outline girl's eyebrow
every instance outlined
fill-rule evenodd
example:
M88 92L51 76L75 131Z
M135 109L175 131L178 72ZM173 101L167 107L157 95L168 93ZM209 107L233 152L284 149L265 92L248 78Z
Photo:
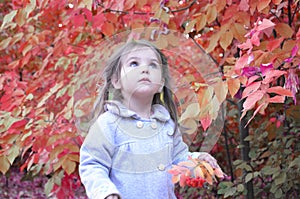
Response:
M127 62L133 59L134 60L141 60L141 58L140 57L136 57L132 56L134 57L128 57L125 61ZM157 59L152 59L154 58L150 59L151 62L155 62L159 63L159 60Z

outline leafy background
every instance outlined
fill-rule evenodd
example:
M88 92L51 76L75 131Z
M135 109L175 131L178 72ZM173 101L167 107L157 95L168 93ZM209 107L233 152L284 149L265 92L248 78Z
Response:
M101 43L114 35L132 30L139 30L132 37L139 37L144 34L155 41L161 48L178 45L174 35L178 33L188 36L192 42L183 45L177 52L193 60L193 51L197 49L208 55L214 63L211 73L218 71L209 83L193 69L187 70L187 62L177 59L169 59L176 72L174 79L188 79L188 87L197 94L198 103L192 103L184 92L192 92L186 89L178 89L176 95L181 103L181 125L187 128L184 140L189 143L191 150L198 151L205 141L209 127L216 118L221 104L225 104L226 116L223 130L218 142L210 152L217 158L228 177L208 189L180 188L176 189L179 198L215 198L220 197L257 198L297 198L299 194L299 132L300 122L299 93L300 33L299 29L300 15L299 1L267 0L244 0L240 1L230 0L181 1L167 0L122 0L118 1L94 0L61 1L45 0L0 0L0 33L0 170L5 183L1 183L1 190L9 189L12 198L16 197L10 183L19 181L17 175L34 183L24 187L25 192L43 186L44 196L62 198L78 198L84 194L73 191L82 188L78 174L79 149L86 133L76 129L76 118L84 118L89 113L96 96L99 61L110 55L106 50L110 42ZM157 30L153 37L153 32L147 32L148 28Z

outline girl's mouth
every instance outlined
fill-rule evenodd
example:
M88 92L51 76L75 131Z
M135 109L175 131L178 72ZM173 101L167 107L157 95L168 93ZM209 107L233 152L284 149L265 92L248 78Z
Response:
M151 82L150 79L147 78L143 78L138 81L140 82Z

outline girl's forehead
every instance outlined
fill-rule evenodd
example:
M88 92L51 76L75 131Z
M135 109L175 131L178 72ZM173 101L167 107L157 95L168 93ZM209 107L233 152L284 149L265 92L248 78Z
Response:
M149 46L134 46L136 47L129 48L122 53L121 58L122 59L130 58L131 57L135 57L141 55L143 55L143 52L148 51L149 57L152 54L157 60L161 60L159 59L160 57L157 51L153 48Z

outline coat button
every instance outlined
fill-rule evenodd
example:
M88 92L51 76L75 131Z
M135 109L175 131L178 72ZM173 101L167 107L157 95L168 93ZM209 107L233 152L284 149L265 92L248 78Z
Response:
M165 165L161 164L160 165L159 163L158 168L160 171L164 171L165 169Z
M143 126L143 122L141 121L137 121L136 125L138 129L139 128L142 128Z
M151 125L152 129L156 129L157 127L157 123L156 122L152 122Z

